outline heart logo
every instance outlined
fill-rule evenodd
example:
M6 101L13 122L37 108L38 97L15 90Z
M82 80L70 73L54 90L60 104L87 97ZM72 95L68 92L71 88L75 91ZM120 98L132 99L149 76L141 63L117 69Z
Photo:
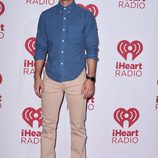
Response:
M27 39L25 43L25 47L28 52L33 56L34 56L35 50L36 38L35 37L31 37Z
M33 123L34 121L38 121L38 126L39 128L42 124L42 112L41 108L40 108L36 110L34 108L30 107L29 107L25 109L24 110L22 114L22 116L26 123L29 124L33 129Z
M131 109L126 110L123 108L118 108L114 113L113 117L114 117L115 120L123 129L124 121L128 121L129 124L128 127L131 127L138 119L140 115L138 110L134 108L129 108Z
M133 61L136 57L137 58L138 55L141 54L142 50L143 52L143 44L139 41L136 40L131 42L130 44L130 42L126 40L123 40L119 42L117 46L117 49L120 55L126 60L127 60L127 56L129 52L130 53L132 54L132 59Z
M98 7L94 4L90 4L86 6L84 6L84 5L79 3L78 5L81 6L81 7L86 9L93 13L94 16L97 17L99 12Z
M4 13L5 9L5 5L0 1L0 16Z
M2 75L0 73L0 83L1 85L3 78L2 80Z

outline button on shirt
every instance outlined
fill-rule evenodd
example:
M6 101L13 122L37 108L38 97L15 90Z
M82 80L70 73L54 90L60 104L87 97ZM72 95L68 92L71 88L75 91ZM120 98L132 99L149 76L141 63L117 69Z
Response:
M98 36L96 22L94 17L92 13L85 9L77 5L73 1L68 7L63 7L59 2L57 5L45 11L40 15L36 39L36 46L34 60L46 60L47 58L46 65L46 72L48 77L58 82L68 81L76 78L82 71L86 66L86 58L90 58L98 60Z

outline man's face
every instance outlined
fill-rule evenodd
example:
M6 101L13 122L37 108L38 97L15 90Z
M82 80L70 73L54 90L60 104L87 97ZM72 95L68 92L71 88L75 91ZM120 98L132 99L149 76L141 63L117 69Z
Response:
M60 0L60 3L64 5L65 7L74 1L75 0Z
M59 0L62 2L70 2L74 0L72 0Z

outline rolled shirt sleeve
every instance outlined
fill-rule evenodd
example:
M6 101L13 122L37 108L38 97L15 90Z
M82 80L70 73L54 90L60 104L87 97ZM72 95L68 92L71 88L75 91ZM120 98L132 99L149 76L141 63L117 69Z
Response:
M86 54L86 58L90 58L94 59L98 61L98 49L99 41L98 36L97 25L95 19L95 18L92 13L89 13L87 16L86 20L85 33L85 42Z
M40 16L38 24L36 39L36 43L35 52L34 59L37 60L45 60L48 49L47 47L48 43L47 45L48 42L47 41L46 26L45 20L46 20L44 17L44 16L43 12Z

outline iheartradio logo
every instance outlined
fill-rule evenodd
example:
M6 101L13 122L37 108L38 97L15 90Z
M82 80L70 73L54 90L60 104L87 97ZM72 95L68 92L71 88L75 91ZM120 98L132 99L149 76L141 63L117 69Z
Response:
M41 108L40 108L36 110L34 108L30 107L29 107L25 109L24 110L22 114L22 116L25 122L33 128L33 122L36 121L38 122L38 129L42 124L42 112Z
M88 110L92 110L90 111L94 110L95 106L94 102L95 104L95 97L93 96L89 99L87 99L87 106Z
M3 2L0 1L0 16L4 13L5 9L5 4L4 6Z
M155 110L158 110L158 96L156 96L156 99Z
M25 42L25 48L29 54L33 57L34 57L35 52L36 38L35 37L32 37L28 38ZM26 75L30 75L34 74L34 60L30 60L26 59L24 61L24 65L23 74Z
M55 0L26 0L26 4L31 5L36 5L34 4L39 5L54 5L55 4Z
M2 108L2 95L0 93L0 108ZM0 85L1 85L3 78L2 80L2 75L0 73Z
M98 7L94 4L90 4L86 6L85 6L82 4L77 4L80 6L88 10L93 13L94 16L97 17L99 12Z
M2 96L0 94L0 108L2 108Z
M123 128L124 126L124 122L127 121L128 121L128 126L129 128L138 120L140 115L138 110L134 108L129 108L131 109L126 110L123 108L118 108L114 113L113 118L114 116L115 121Z
M0 73L0 83L1 85L3 78L2 80L2 75Z
M140 41L136 40L135 40L131 42L130 42L126 40L122 40L118 43L117 48L117 50L120 55L127 61L128 55L131 54L132 56L132 62L129 63L129 59L127 64L127 62L123 62L117 61L116 64L115 76L120 77L141 77L142 75L143 66L142 62L136 63L133 62L133 60L134 60L142 53L143 49L143 45Z
M34 56L35 50L36 38L35 37L31 37L27 39L25 43L25 47L28 52L33 56Z
M119 42L117 46L117 49L120 55L126 60L127 60L127 56L130 52L132 55L132 60L136 59L142 52L143 50L143 45L140 41L136 40L131 42L130 44L130 42L126 40L123 40Z
M119 8L123 8L138 9L144 9L146 5L145 0L119 0L118 5Z

